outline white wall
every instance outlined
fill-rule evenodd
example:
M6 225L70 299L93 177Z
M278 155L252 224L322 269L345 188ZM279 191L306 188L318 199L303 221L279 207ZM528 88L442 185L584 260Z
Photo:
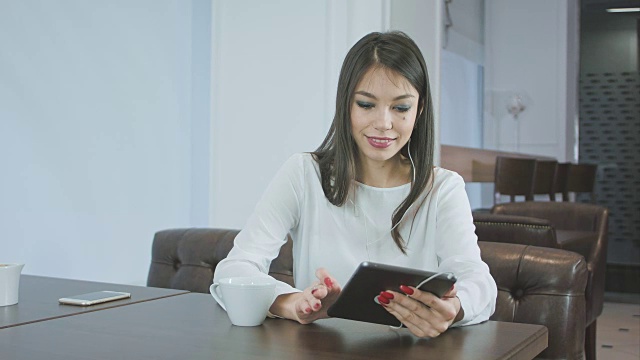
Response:
M485 0L456 0L449 3L449 19L444 18L445 26L444 41L443 48L450 52L454 53L470 61L480 65L484 65L484 8Z
M214 1L213 12L214 33L213 38L214 50L212 144L212 187L210 223L216 227L242 228L268 183L285 160L294 153L313 151L320 143L329 127L332 114L325 104L329 103L326 77L337 78L337 74L328 74L325 68L328 39L327 2L301 2L294 0L272 2L246 1Z
M208 173L191 167L202 163L202 159L191 155L208 140L190 137L208 122L208 105L198 95L208 89L208 61L199 36L192 36L192 29L207 28L208 3L201 1L186 2L178 0L48 1L29 0L0 2L0 190L0 236L1 262L26 262L23 273L52 276L140 284L146 281L153 233L159 229L197 224L202 201L191 201L195 189L209 189L197 181ZM193 16L204 8L206 17ZM204 83L197 81L198 77L205 77Z
M547 1L507 0L486 0L485 21L485 68L486 72L485 117L485 146L490 148L556 157L561 161L570 160L575 157L573 143L567 143L567 122L573 123L577 117L577 48L573 44L577 44L577 0ZM504 96L513 92L522 94L528 106L516 122L506 111L506 100Z

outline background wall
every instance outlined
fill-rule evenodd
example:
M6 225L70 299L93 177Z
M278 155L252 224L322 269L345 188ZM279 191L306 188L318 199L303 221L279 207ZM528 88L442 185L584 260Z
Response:
M577 117L577 102L578 48L571 48L578 40L577 14L577 1L573 0L535 2L524 0L487 0L485 15L485 81L485 146L489 148L552 156L562 161L574 159L577 155L574 148L575 141L567 131L567 123L573 123ZM514 93L522 95L527 107L516 122L506 111L507 98Z
M330 3L288 0L275 3L246 0L242 1L214 1L213 21L214 25L214 71L212 135L212 189L210 221L216 227L241 228L270 180L285 160L295 153L313 151L320 143L329 127L331 116L327 89L330 85L329 79L337 81L337 73L329 75L326 55L330 46L328 13Z
M23 273L104 281L144 283L149 264L152 235L158 229L203 223L200 209L209 207L198 198L208 192L208 165L207 139L198 136L208 125L208 99L210 5L205 1L155 0L116 0L107 2L74 0L46 1L26 0L0 2L0 197L1 261L26 262Z

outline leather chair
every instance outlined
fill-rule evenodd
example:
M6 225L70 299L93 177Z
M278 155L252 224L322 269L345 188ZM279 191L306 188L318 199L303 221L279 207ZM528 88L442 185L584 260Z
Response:
M585 296L584 291L587 279L586 264L582 256L561 250L521 245L480 242L483 259L488 265L499 287L496 310L491 320L519 322L545 325L549 331L549 347L538 356L547 359L582 359L584 338L577 329L584 329ZM152 259L147 282L148 286L183 289L207 294L216 265L227 256L238 230L208 229L174 229L161 231L155 234L152 249ZM293 266L290 239L270 266L270 275L293 285Z
M584 359L584 335L585 321L584 316L585 306L584 290L586 285L587 275L586 263L582 257L574 253L562 250L516 244L486 242L480 241L479 243L483 259L488 265L498 287L498 294L496 308L491 320L545 325L548 330L548 347L536 358L543 359Z
M566 183L564 188L563 197L563 201L571 201L570 194L576 195L580 193L589 193L591 198L591 202L595 203L595 185L597 170L597 165L593 164L569 164Z
M533 201L533 196L534 178L536 170L536 160L531 158L517 158L497 156L496 161L494 179L494 204L500 203L501 195L509 195L511 203L515 201L517 196L524 196L525 200L529 201Z
M550 201L555 201L555 192L554 190L556 174L558 162L555 160L536 160L536 168L534 178L533 195L547 195Z
M556 169L556 173L553 194L554 192L554 197L560 194L560 199L565 202L564 198L565 194L568 194L566 190L567 182L568 171L570 163L558 163Z
M586 319L585 348L587 360L595 359L596 335L596 319L602 313L604 298L607 253L608 209L597 205L571 202L521 202L499 204L493 207L492 214L511 215L542 219L546 220L555 232L557 244L553 247L575 252L581 255L586 259L589 274L585 292L586 300ZM543 245L533 240L525 242L531 245Z
M175 229L160 231L155 234L152 247L152 260L147 280L147 286L185 290L202 293L209 293L209 288L213 281L213 274L217 264L227 256L233 246L233 241L240 230L194 228L188 229ZM281 249L280 254L272 263L270 269L270 275L293 286L293 269L292 242L288 241L285 246Z

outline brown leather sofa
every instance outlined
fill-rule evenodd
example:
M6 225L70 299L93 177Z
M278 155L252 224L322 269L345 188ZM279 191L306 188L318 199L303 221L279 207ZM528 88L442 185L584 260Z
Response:
M589 274L585 292L586 300L586 315L585 350L586 360L596 360L596 321L603 309L606 269L608 218L608 211L605 207L589 204L570 202L521 202L500 204L493 207L491 213L499 215L519 216L539 219L546 222L553 229L555 241L541 243L535 238L521 237L519 241L509 241L517 243L556 248L572 251L582 255L586 260Z
M483 260L488 264L498 286L497 306L491 320L539 324L545 325L549 331L549 347L538 356L543 359L583 359L584 338L580 329L584 329L585 298L584 294L587 278L586 264L582 256L562 250L514 244L480 242ZM219 262L227 256L238 230L210 229L173 229L156 232L152 248L152 259L147 284L149 286L190 290L196 292L208 293L209 286L212 282L214 269ZM293 285L291 245L290 240L282 249L278 258L271 263L270 275Z

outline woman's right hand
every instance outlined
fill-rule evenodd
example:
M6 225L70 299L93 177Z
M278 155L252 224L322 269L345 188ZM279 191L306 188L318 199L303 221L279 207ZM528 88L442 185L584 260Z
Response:
M316 320L328 317L327 310L336 300L341 290L340 286L334 278L323 268L318 268L315 274L319 280L301 292L291 293L279 295L271 306L270 311L273 314L285 318L297 321L302 324L306 324L311 323Z

